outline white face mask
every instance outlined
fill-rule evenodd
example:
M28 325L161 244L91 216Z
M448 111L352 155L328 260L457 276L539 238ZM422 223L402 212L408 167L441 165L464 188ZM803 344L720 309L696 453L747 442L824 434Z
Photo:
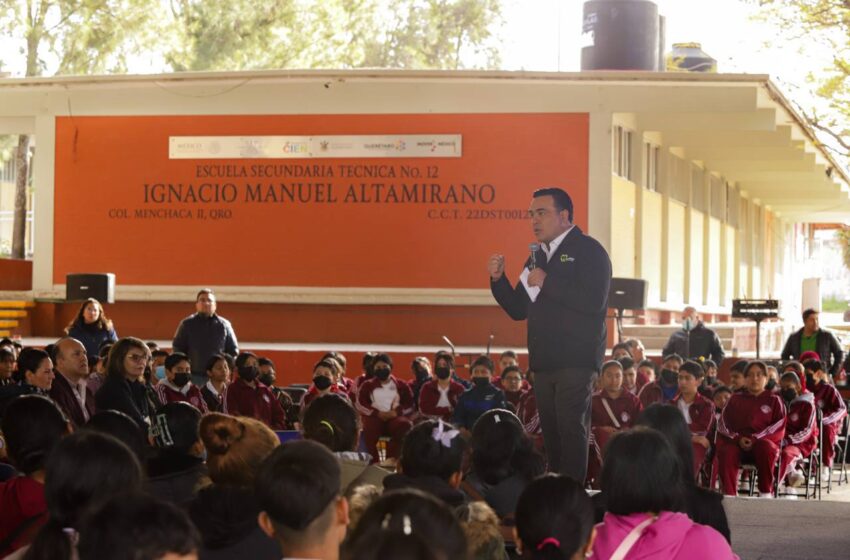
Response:
M688 317L683 320L683 329L686 331L692 331L695 325L695 321L692 318Z

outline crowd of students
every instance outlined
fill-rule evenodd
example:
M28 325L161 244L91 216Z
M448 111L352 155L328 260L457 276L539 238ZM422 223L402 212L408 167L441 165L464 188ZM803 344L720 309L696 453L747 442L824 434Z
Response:
M819 430L823 430L822 467L832 466L835 440L847 409L816 355L784 364L779 370L757 360L734 365L730 387L717 382L717 364L664 356L660 370L643 356L639 341L618 344L602 368L592 400L590 457L587 481L547 474L533 388L534 373L521 371L515 352L504 352L497 363L484 354L471 362L468 376L460 373L450 352L415 359L403 376L388 353L366 353L357 376L349 376L345 355L329 351L315 364L310 387L278 388L274 363L250 352L214 355L203 365L205 378L199 387L192 379L199 369L184 352L169 352L133 337L115 338L111 324L103 323L100 333L87 332L84 341L67 335L45 349L22 348L7 340L0 341L0 557L35 559L184 558L448 559L561 558L735 558L721 494L736 495L741 464L754 464L761 496L772 495L778 463L780 482L794 488L808 475L799 467L818 447ZM96 354L87 354L93 341L100 339Z

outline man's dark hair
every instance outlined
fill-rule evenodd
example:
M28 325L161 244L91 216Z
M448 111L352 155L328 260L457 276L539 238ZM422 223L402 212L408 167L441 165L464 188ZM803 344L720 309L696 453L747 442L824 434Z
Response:
M572 558L587 543L594 526L594 508L593 503L581 484L566 476L550 474L536 479L526 487L519 498L516 508L516 526L517 532L524 546L533 551L538 551L531 558Z
M621 365L624 370L635 367L635 360L630 357L626 356L617 360Z
M18 470L28 475L43 468L47 457L57 442L68 433L68 420L56 404L48 398L38 395L24 395L16 398L9 403L3 412L1 428L6 441L8 455Z
M196 295L196 302L199 300L202 295L209 295L215 297L215 295L212 289L204 288L206 289L201 289Z
M609 441L605 449L604 462L601 477L601 487L607 498L608 511L616 515L630 515L636 513L671 511L675 512L684 510L684 498L683 477L680 471L681 461L666 438L657 430L640 427L615 434Z
M749 362L746 360L739 360L733 364L730 368L730 373L737 372L744 374L747 368Z
M727 393L732 394L732 389L729 387L725 385L718 385L714 390L712 394L712 398L713 398L722 393Z
M181 352L174 352L166 357L164 364L165 369L170 371L175 367L181 362L184 361L189 362L189 357L185 354Z
M266 357L261 357L259 358L258 359L258 366L260 367L264 366L268 366L272 368L272 369L276 369L275 366L274 362L270 359Z
M618 350L625 350L631 358L633 356L632 352L632 348L628 343L623 342L617 344L612 347L612 355Z
M518 356L516 352L512 350L506 350L502 352L500 356L500 361L502 358L509 357L518 360Z
M165 404L159 408L154 416L151 432L157 447L181 455L187 455L194 444L199 441L199 427L202 414L196 407L187 402L176 401Z
M304 438L318 442L324 445L334 452L353 451L357 448L360 423L360 417L347 399L337 394L330 393L318 397L311 402L303 412L302 429Z
M705 371L702 366L702 365L695 361L691 360L687 360L680 366L679 371L683 371L687 373L692 375L696 380L702 379L705 375Z
M340 468L338 460L326 447L314 441L302 440L289 442L275 449L263 462L255 479L255 496L261 510L266 512L275 527L276 537L286 545L299 548L321 540L331 525L333 519L323 515L340 495Z
M465 452L467 447L464 438L450 424L442 424L435 420L427 420L413 427L404 438L400 461L403 473L407 476L414 478L433 476L441 479L447 482L451 476L462 471ZM456 435L445 446L443 441L434 437L441 426L443 431L441 435L451 431Z
M670 360L674 360L678 361L680 365L684 363L684 358L676 353L672 353L662 357L662 364Z
M158 560L168 554L188 555L198 551L200 539L197 531L186 513L175 505L142 493L120 494L109 500L84 522L79 532L80 536L78 550L80 560Z
M809 309L804 310L802 314L802 318L804 322L812 315L814 314L818 314L818 311L812 308L807 308Z
M552 196L555 209L559 212L566 210L568 213L570 223L573 222L573 203L571 197L562 189L555 187L546 187L534 191L533 198L538 198L546 196Z
M475 359L471 365L470 372L476 368L480 366L484 367L489 370L491 374L495 372L495 366L493 360L488 356L482 354Z

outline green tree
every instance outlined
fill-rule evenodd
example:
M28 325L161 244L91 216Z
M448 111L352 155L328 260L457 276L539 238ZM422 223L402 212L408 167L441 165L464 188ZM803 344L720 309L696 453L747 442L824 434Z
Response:
M832 61L826 68L816 70L809 75L810 81L815 84L817 94L826 100L827 109L823 111L801 108L810 124L816 129L829 136L831 140L825 144L847 162L850 157L850 0L748 0L759 4L764 17L776 23L783 31L784 39L792 39L821 41L831 48L834 54Z

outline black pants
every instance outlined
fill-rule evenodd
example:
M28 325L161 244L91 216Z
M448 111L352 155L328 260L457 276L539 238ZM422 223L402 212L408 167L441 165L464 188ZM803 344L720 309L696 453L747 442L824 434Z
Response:
M591 399L594 382L597 376L597 371L590 368L565 368L560 370L535 371L534 387L541 427L547 454L549 471L567 475L584 485L588 460L588 443L591 413Z

